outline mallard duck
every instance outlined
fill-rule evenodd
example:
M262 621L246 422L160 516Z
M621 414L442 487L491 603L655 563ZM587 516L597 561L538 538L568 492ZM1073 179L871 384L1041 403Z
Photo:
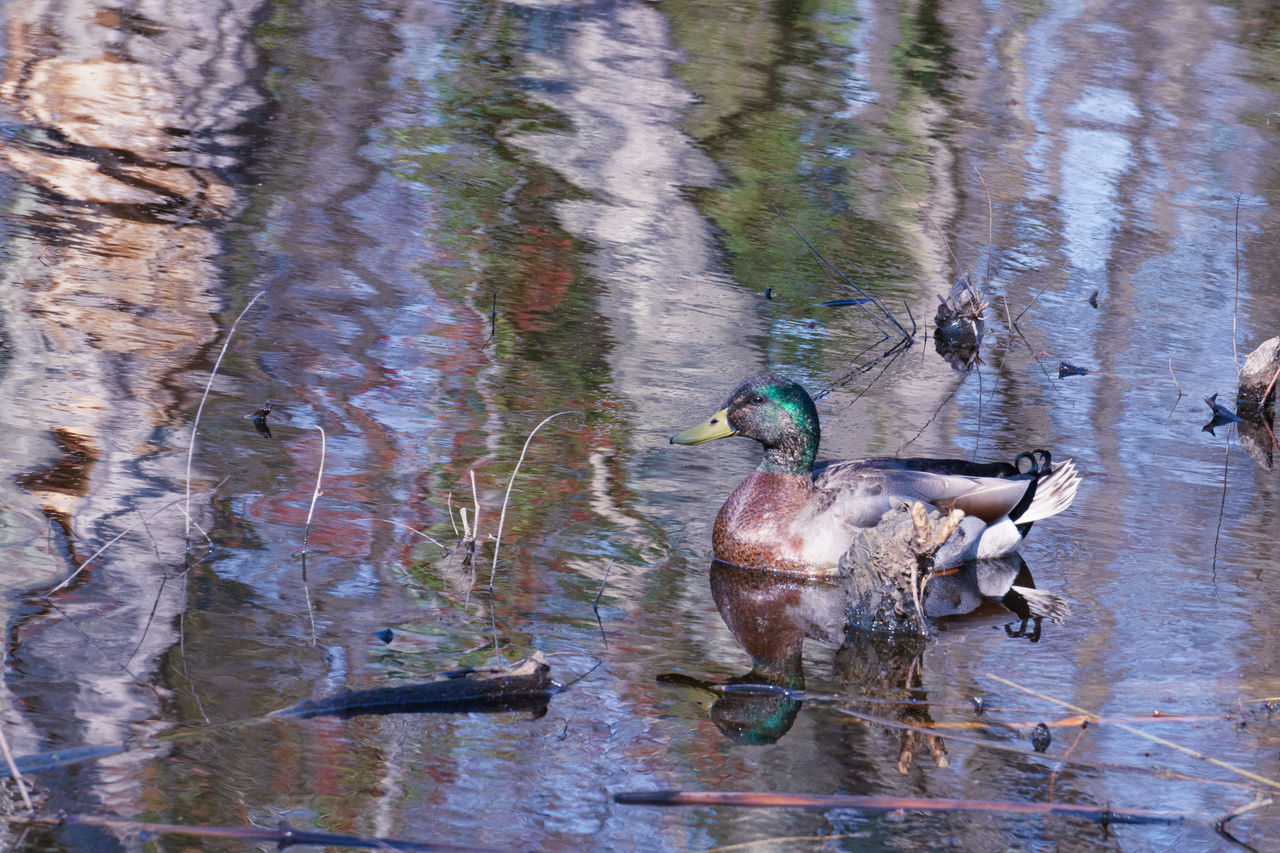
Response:
M815 462L820 436L818 413L811 397L799 384L779 375L765 374L746 380L732 393L725 406L704 423L673 436L670 443L692 445L730 436L748 437L764 445L763 461L731 494L718 513L713 532L714 558L736 565L791 574L832 575L859 530L876 526L895 499L921 502L946 514L957 508L966 515L958 528L934 556L935 568L958 565L968 559L996 557L1015 551L1033 522L1065 510L1073 499L1080 479L1072 460L1052 464L1049 452L1041 450L1020 454L1013 463L974 463L962 460L873 458L858 460Z

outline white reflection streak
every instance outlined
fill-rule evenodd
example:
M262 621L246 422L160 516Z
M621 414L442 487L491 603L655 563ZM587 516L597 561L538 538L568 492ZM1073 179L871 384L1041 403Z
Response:
M1115 203L1117 181L1129 165L1132 146L1128 139L1114 131L1077 128L1069 128L1063 134L1065 145L1061 163L1062 181L1059 195L1063 224L1064 247L1071 265L1087 272L1105 271L1110 252L1117 214Z

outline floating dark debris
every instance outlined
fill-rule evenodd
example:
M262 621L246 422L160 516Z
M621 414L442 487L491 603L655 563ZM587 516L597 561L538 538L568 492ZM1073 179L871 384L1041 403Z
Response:
M849 299L831 300L818 303L820 307L841 307L868 304L874 301L869 298L853 298Z
M402 713L484 713L527 712L538 718L546 713L551 696L563 688L550 677L550 666L539 652L509 668L469 669L443 673L444 677L436 681L360 690L350 690L313 700L304 700L287 709L275 712L272 716L292 716L306 719L318 716L352 717L360 715Z
M254 411L250 416L255 428L259 434L269 439L273 436L267 423L267 418L272 410L272 403L268 399L264 406Z
M981 363L979 355L985 328L984 313L986 306L966 274L957 277L947 297L937 296L940 302L935 317L935 350L956 370L964 372Z
M1087 375L1091 372L1088 368L1076 366L1064 361L1060 361L1058 371L1059 380L1071 376L1080 376Z
M1212 435L1216 435L1214 428L1243 420L1237 414L1216 402L1217 393L1207 397L1203 401L1209 406L1212 412L1212 420L1202 427L1202 431L1208 432Z
M1051 742L1051 737L1049 729L1045 723L1041 722L1034 727L1031 735L1032 745L1036 752L1044 753L1047 750Z
M1098 301L1099 291L1095 290L1091 295L1087 301L1093 308L1098 309Z

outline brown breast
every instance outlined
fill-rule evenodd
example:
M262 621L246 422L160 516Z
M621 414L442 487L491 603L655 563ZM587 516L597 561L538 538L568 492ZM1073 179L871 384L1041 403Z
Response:
M735 565L795 575L831 574L835 570L830 567L814 569L803 561L803 538L794 521L808 514L814 495L813 479L807 475L782 474L757 470L751 473L730 496L718 513L713 532L713 551L716 559Z

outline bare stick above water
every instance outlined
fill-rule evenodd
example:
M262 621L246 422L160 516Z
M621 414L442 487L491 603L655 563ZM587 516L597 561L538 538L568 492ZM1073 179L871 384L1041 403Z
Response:
M201 397L193 425L189 445L186 466L186 485L184 511L186 518L185 535L189 541L191 522L190 510L191 488L191 471L195 444L203 409L220 366L239 323L252 306L264 295L265 291L259 291L244 307L230 328Z
M324 466L326 455L326 435L323 427L317 426L321 439L321 454L316 481L304 528L301 557L302 557L302 575L305 599L311 627L312 639L312 645L316 646L316 634L313 605L310 596L306 573L306 560L310 526L317 501L322 494L321 487Z
M323 427L317 425L316 429L320 432L321 442L321 454L316 481L307 517L305 521L302 553L306 554L309 535L309 529L317 500L322 495L321 486L326 453L326 435Z
M0 748L3 752L4 757L12 777L17 784L23 801L29 813L35 815L35 808L29 796L27 786L19 770L11 752L2 728L0 726Z
M1173 371L1171 358L1168 359L1168 369L1177 391L1177 397L1166 419L1166 427L1173 413L1181 399L1184 395Z
M489 586L490 594L493 591L500 546L508 503L515 480L531 441L536 433L546 424L554 418L565 415L582 413L572 411L561 411L546 417L531 431L524 444L522 451L510 478L502 506L494 549Z

